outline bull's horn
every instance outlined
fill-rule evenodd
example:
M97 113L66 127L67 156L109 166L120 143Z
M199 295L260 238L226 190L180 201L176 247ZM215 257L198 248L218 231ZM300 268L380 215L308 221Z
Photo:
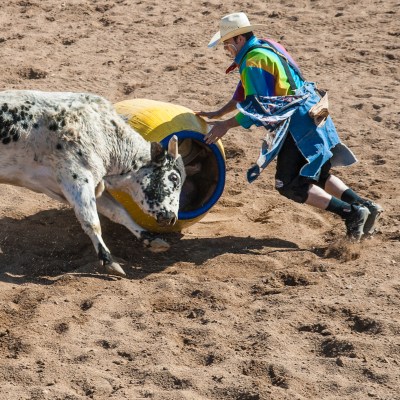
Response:
M168 144L168 153L175 159L177 159L179 155L178 150L178 139L176 135L173 135Z

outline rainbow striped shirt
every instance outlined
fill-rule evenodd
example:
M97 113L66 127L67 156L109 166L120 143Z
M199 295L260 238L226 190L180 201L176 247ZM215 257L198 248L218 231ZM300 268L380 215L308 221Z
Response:
M293 94L289 82L286 72L277 54L272 50L261 47L248 51L253 46L264 43L260 39L253 37L246 43L235 58L235 63L239 65L240 81L233 98L241 103L248 95L267 96L284 96ZM254 122L247 116L239 112L236 116L238 123L245 128L249 128ZM289 68L292 73L295 83L298 88L302 86L304 82L297 73L289 64ZM294 64L297 66L284 47L273 41L274 46Z

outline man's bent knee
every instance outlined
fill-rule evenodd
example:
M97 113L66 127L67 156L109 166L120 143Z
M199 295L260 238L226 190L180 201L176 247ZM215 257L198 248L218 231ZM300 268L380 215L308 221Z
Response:
M279 193L285 197L298 203L303 203L307 200L309 187L309 182L300 182L297 179L285 185L280 179L276 179L275 188Z
M321 174L321 175L318 181L312 182L316 185L325 190L326 183L329 178L332 175L328 173L329 174Z

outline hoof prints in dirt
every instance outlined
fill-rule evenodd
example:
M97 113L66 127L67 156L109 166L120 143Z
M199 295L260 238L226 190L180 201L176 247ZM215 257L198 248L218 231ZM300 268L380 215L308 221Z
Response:
M383 328L381 323L369 318L363 317L359 315L355 314L348 310L343 310L344 314L348 316L347 320L350 324L350 328L354 331L360 333L374 334L378 334L382 332Z
M123 351L118 351L117 354L121 357L129 361L133 361L134 359L133 355L131 353Z
M299 332L304 332L317 333L323 336L329 336L332 334L328 329L327 331L327 327L325 324L317 323L316 324L308 325L303 325L298 328Z
M56 325L55 328L54 328L57 333L60 334L66 333L69 329L69 327L68 323L63 322Z
M310 285L310 283L308 279L302 276L293 274L292 274L285 273L280 275L280 278L285 286L306 286Z
M278 367L273 365L269 365L268 370L268 374L270 379L273 386L276 386L287 389L289 386L288 384L286 374L287 376L286 370L282 367Z
M380 374L375 372L368 368L365 368L363 371L363 375L367 377L370 381L375 382L379 384L384 384L388 383L389 379L388 375L384 374Z
M272 385L275 386L287 389L289 387L288 382L288 374L286 370L281 366L274 365L266 363L262 361L251 360L251 361L246 363L242 370L243 375L254 377L263 377L267 376Z
M354 350L354 345L346 340L339 340L335 338L331 338L326 340L321 343L321 351L323 355L327 357L332 358L340 356L344 356L352 358L356 357Z
M31 67L26 67L28 68L23 68L18 71L18 74L21 78L30 80L43 79L47 77L48 73L39 69Z
M30 344L25 343L19 338L14 336L8 330L0 331L0 350L3 355L5 349L8 353L6 357L9 358L14 358L14 359L18 358L21 353L25 353L26 354L30 352L31 348Z
M219 363L223 361L222 357L220 357L214 354L208 354L204 359L204 365L207 366L208 366Z
M86 311L90 309L93 305L93 301L89 299L87 299L82 302L80 306L81 310Z
M202 309L196 308L192 310L191 310L187 316L187 318L191 319L195 319L201 317L203 317L205 315L205 311Z
M225 152L226 159L239 159L243 157L245 153L244 150L236 146L231 145L224 148Z
M177 377L172 374L165 368L162 372L156 373L151 376L151 380L158 386L166 390L177 390L187 389L192 386L189 380L183 379Z
M368 318L361 318L357 316L356 316L352 318L353 323L352 327L352 331L353 330L360 333L366 333L377 334L381 332L382 332L382 325L378 322L375 321Z
M100 340L95 343L97 344L101 347L108 350L109 349L114 349L118 347L119 345L119 343L117 342L105 340Z
M304 276L298 274L286 273L281 273L265 278L261 279L261 284L255 284L251 286L251 294L257 297L261 297L280 294L285 290L285 287L308 286L312 284L308 278Z

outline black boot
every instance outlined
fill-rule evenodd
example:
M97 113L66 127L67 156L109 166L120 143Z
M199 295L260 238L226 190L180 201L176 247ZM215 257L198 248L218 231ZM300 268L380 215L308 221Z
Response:
M351 212L347 215L345 219L345 223L347 230L347 237L352 241L358 242L361 238L364 233L364 227L369 216L370 212L367 207L357 204L353 203L351 206Z
M362 204L362 206L367 208L368 209L370 213L364 225L363 231L364 235L372 236L374 234L375 230L375 226L378 219L380 215L383 211L383 209L380 205L373 202L369 200L365 200Z

